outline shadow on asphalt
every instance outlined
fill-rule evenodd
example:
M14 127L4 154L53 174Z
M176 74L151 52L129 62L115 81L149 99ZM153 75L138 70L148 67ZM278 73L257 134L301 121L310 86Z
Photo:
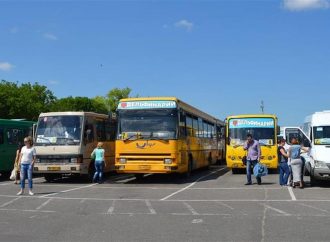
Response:
M223 166L213 166L209 169L202 169L196 170L191 173L190 177L186 177L185 174L147 174L140 178L136 178L133 174L118 174L114 172L104 174L104 184L184 184L188 183L205 181L210 180L214 180L228 172L228 169ZM42 180L38 181L34 181L35 184L71 184L75 185L82 184L90 184L92 183L85 178L80 176L64 176L64 177L47 182L41 178ZM217 172L217 170L223 168L223 170Z

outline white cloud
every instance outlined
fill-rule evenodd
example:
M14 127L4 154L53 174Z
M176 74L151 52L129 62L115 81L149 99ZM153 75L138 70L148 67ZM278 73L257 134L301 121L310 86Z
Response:
M58 40L58 37L55 35L51 33L47 33L43 34L43 37L46 39L56 41L54 40Z
M283 0L283 4L284 8L289 10L292 11L298 11L316 9L326 9L330 7L330 1L328 0Z
M13 68L16 67L8 62L0 62L0 70L3 71L9 71Z
M182 19L184 20L181 20L175 23L175 25L174 23L175 27L180 28L182 28L189 32L190 30L191 32L194 26L194 24L193 23L188 21L189 20Z
M47 82L51 85L58 85L59 83L59 81L54 80L50 80Z

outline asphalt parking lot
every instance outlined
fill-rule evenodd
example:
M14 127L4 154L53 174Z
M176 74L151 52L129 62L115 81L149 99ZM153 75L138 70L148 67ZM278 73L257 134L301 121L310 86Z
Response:
M34 196L16 196L19 186L10 181L0 181L0 217L1 241L330 241L330 188L329 184L309 188L307 177L305 190L278 186L278 174L271 174L264 178L262 185L244 186L245 175L233 175L225 167L216 166L208 170L195 171L189 179L171 175L148 175L141 180L136 180L133 176L112 174L107 176L104 184L91 184L77 179L67 178L50 183L46 183L43 178L34 178Z

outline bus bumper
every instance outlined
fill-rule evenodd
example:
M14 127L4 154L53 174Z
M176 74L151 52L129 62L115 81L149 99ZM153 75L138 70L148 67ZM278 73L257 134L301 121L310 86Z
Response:
M117 163L119 164L115 164L115 169L117 173L164 173L162 174L169 173L178 172L178 166L176 165L156 164L149 165L147 164L121 164Z
M38 174L54 173L57 174L73 174L71 173L78 174L88 174L88 169L87 165L83 164L45 164L39 165L41 164L35 164L33 169L33 173Z

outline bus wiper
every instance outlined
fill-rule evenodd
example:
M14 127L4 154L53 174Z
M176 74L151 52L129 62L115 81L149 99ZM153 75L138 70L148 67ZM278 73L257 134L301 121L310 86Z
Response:
M129 136L125 139L123 140L126 141L130 140L134 137L136 137L137 140L138 135L136 134L134 134Z
M49 145L51 142L48 138L41 137L37 137L37 142L35 143L39 143L44 144L42 142L38 142L38 139L47 141Z

